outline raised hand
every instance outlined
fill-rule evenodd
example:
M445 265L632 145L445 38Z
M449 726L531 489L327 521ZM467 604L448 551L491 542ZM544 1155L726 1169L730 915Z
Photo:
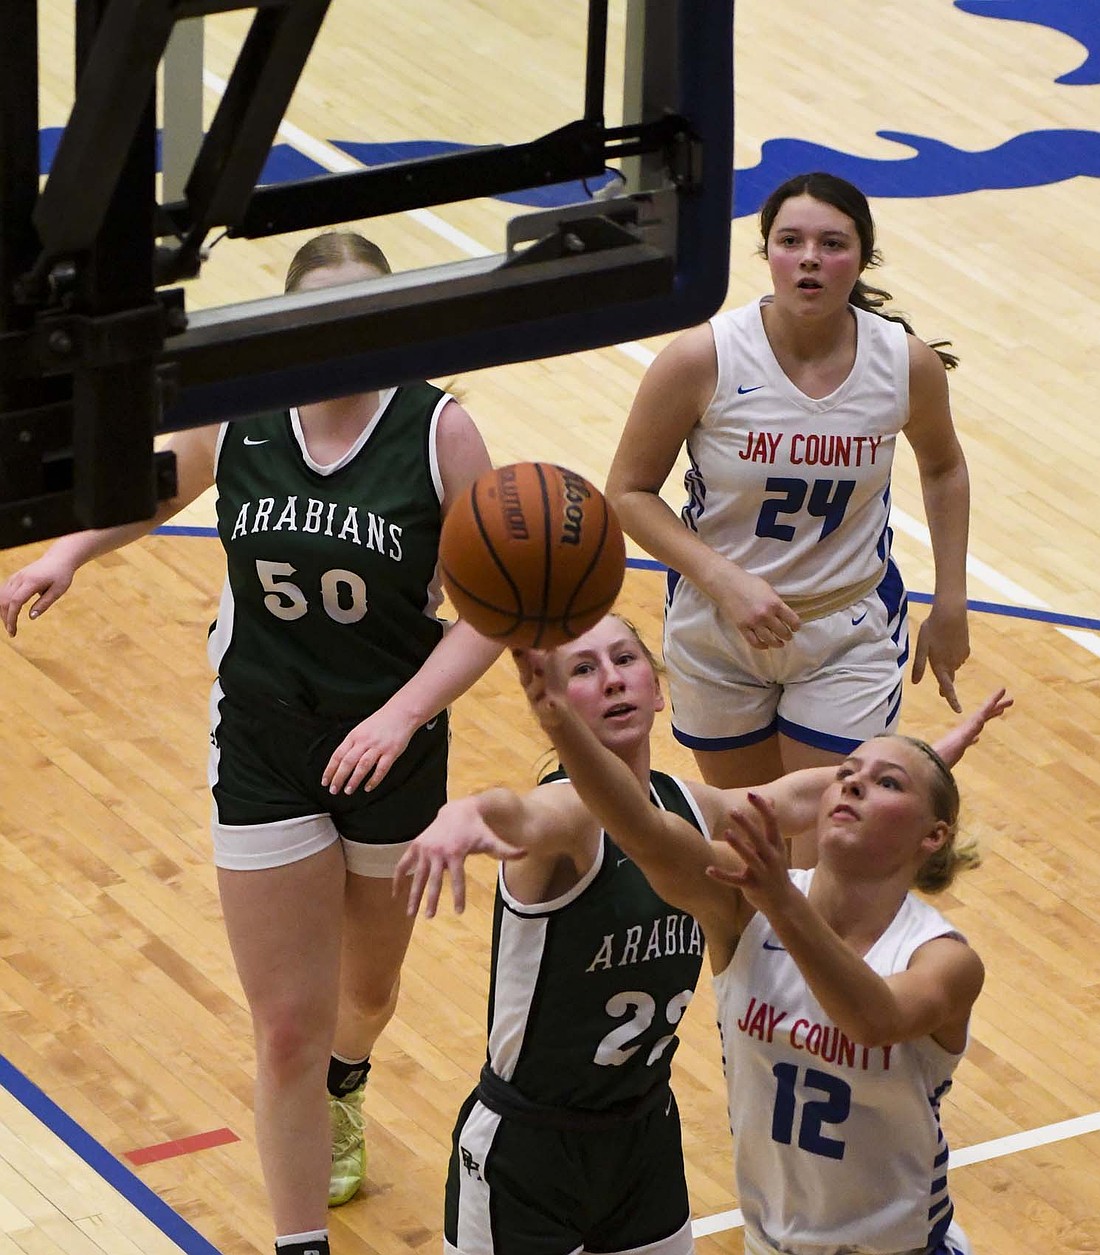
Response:
M511 651L520 681L532 710L545 730L550 733L560 725L565 715L565 702L559 691L552 665L553 657L552 651L518 648Z
M949 767L953 767L962 757L966 749L977 742L982 731L988 722L1003 715L1014 703L1014 699L1006 695L1006 690L1002 688L996 691L976 710L962 720L934 744L935 750Z
M750 905L766 914L778 907L784 896L792 891L788 871L787 846L781 835L772 803L756 793L750 792L746 795L750 806L731 808L728 815L729 826L721 835L740 860L740 869L715 864L707 868L707 875L713 879L740 890Z

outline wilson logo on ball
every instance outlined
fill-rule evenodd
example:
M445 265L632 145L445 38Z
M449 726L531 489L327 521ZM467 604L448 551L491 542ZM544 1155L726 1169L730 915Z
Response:
M563 521L563 529L560 537L561 543L579 545L581 540L581 526L584 515L583 504L591 498L591 486L580 476L558 467L562 472L566 504Z

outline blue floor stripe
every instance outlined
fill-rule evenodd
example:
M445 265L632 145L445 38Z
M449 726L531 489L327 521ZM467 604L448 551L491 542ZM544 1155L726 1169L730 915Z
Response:
M203 537L216 538L217 534L216 528L204 526L192 526L165 524L155 529L153 534L160 535Z
M1100 630L1100 620L1091 617L1066 614L1050 610L997 603L974 599L968 599L968 608L973 611L1047 623L1061 627L1069 627L1090 630ZM909 597L915 601L930 604L933 599L931 594L910 592Z
M216 1248L69 1116L41 1090L4 1057L0 1054L0 1084L19 1102L158 1229L189 1255L220 1255Z
M968 606L971 611L1042 622L1058 626L1100 631L1100 619L1059 613L1055 611L997 603L974 599L968 599ZM217 533L215 528L163 525L153 534L216 537ZM658 561L646 558L629 558L627 564L628 568L664 572L668 569ZM907 594L911 600L923 604L930 604L933 599L931 594L911 591Z

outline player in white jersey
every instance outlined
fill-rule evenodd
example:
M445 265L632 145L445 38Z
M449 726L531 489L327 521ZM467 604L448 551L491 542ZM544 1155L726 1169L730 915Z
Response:
M765 914L760 911L747 924L730 965L713 980L726 1056L737 1061L727 1071L731 1130L736 1144L740 1203L748 1232L757 1237L759 1249L810 1255L836 1250L881 1252L963 1250L947 1187L948 1148L940 1126L940 1104L961 1056L965 1033L945 1046L931 1034L898 1043L860 1044L830 1019ZM900 909L864 956L867 967L884 980L906 972L919 948L939 938L962 939L940 912L909 894ZM802 895L808 894L815 872L791 871L791 882ZM785 1182L781 1196L771 1183ZM883 1153L894 1143L902 1153Z
M1008 704L1001 692L934 749L909 737L880 737L860 746L837 767L801 770L752 790L729 790L724 841L712 841L675 817L652 809L640 784L596 739L572 709L557 659L530 653L520 662L528 695L581 799L637 863L661 897L693 915L703 928L715 980L736 1151L737 1179L749 1255L967 1255L969 1245L954 1221L946 1180L947 1147L940 1128L939 1105L966 1045L970 1012L985 977L981 960L948 921L909 891L946 889L960 869L977 862L973 848L956 844L959 796L948 766ZM814 871L788 871L785 839L811 829L818 862Z
M890 295L863 283L859 275L878 260L870 210L860 190L827 173L792 178L773 193L761 211L762 249L771 269L773 293L682 334L660 354L642 381L610 470L607 490L628 533L670 568L665 640L675 736L693 750L705 780L723 788L761 783L795 768L834 763L866 739L897 728L908 643L906 592L890 554L890 476L896 435L903 431L916 453L936 567L935 601L918 637L913 664L914 681L930 666L947 701L959 711L953 676L968 654L965 571L969 506L968 471L951 419L945 370L956 359L917 339L903 319L878 311ZM658 495L683 447L691 462L684 481L689 496L679 519Z

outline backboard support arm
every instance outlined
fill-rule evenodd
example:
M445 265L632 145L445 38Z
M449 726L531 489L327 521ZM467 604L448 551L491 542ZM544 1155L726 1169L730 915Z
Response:
M153 433L246 416L270 408L657 334L701 321L721 305L727 281L732 167L732 5L659 0L660 38L646 39L639 113L617 129L604 126L607 0L590 0L582 118L534 140L272 186L255 186L324 15L329 0L78 0L78 79L74 106L44 187L38 188L36 116L28 120L27 99L38 99L33 2L0 0L5 39L0 48L0 467L0 547L75 529L148 517L173 486L170 466L153 456ZM249 238L363 219L384 213L595 178L612 163L638 156L646 166L646 186L630 194L516 216L504 254L402 273L345 292L298 294L189 313L178 281L199 272L206 235L216 227ZM176 21L242 8L257 10L225 95L184 186L184 199L156 204L154 95L157 68Z

